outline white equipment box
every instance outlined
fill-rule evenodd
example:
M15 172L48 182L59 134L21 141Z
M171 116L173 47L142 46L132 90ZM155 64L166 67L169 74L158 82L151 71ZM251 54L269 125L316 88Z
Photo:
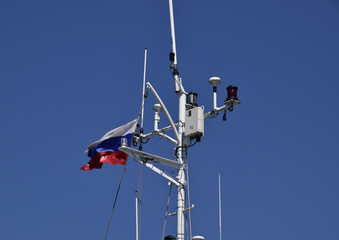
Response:
M186 110L185 129L185 136L192 138L198 137L202 137L204 134L204 107L202 106L200 107L195 107L188 110Z

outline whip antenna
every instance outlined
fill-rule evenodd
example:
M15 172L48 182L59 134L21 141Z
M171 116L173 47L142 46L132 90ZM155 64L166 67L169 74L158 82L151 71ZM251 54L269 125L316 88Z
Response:
M141 118L141 133L143 133L143 122L144 110L145 94L145 84L146 74L146 70L147 54L147 48L145 48L144 61L144 65L143 82L143 86L142 101Z
M219 228L220 236L220 240L222 240L221 229L221 189L220 176L220 172L219 175Z

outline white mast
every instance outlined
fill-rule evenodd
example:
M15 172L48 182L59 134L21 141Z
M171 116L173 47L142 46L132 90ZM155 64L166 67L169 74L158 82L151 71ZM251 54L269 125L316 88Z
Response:
M171 25L172 46L173 58L173 64L171 67L173 70L173 77L175 81L175 90L179 96L179 111L178 142L176 145L176 155L178 162L182 164L184 163L183 154L184 149L183 148L184 138L185 112L186 96L181 83L181 79L179 77L177 61L176 47L175 30L174 26L173 5L172 0L169 0L170 23ZM177 236L176 240L184 240L184 236L185 230L184 228L185 224L184 212L185 200L185 190L184 186L186 181L185 178L184 165L178 171L178 180L181 185L177 187Z

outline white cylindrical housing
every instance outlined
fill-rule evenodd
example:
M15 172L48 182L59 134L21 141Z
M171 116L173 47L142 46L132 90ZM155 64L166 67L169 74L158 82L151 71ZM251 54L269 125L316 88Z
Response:
M221 83L221 79L218 77L211 77L208 82L213 86L213 109L214 111L217 107L217 86Z
M155 104L153 107L154 112L155 110L154 123L154 131L156 131L160 128L158 128L160 120L160 112L162 109L161 105L159 104Z
M160 120L160 113L159 112L155 112L154 121L154 131L158 131L159 128L158 128Z

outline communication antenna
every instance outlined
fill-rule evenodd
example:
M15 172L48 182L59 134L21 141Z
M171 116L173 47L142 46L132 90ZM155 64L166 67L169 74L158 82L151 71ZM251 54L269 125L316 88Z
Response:
M141 126L140 130L142 134L143 132L143 122L144 110L145 94L145 87L146 71L147 55L147 48L145 48L144 61L144 65L143 82L143 86L142 101L141 118Z
M222 240L222 236L221 225L221 185L220 176L220 172L219 175L219 226L220 240Z
M139 219L138 210L139 212L138 203L138 191L135 192L136 198L136 240L139 240Z

